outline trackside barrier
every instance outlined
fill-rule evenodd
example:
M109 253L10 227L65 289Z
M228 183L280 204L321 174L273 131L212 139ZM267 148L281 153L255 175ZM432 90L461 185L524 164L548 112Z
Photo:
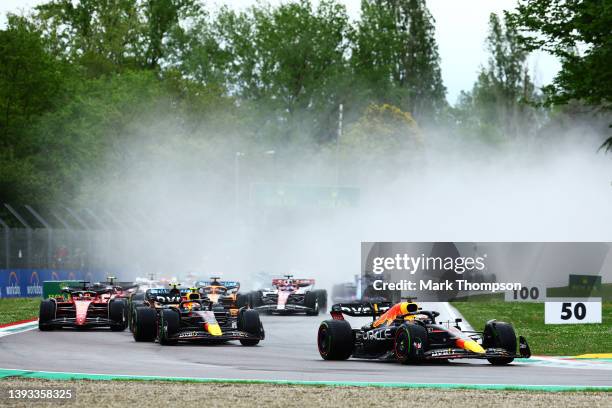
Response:
M43 281L88 281L92 282L105 281L107 276L113 273L106 271L93 271L67 270L35 269L0 269L0 298L31 297L43 297Z

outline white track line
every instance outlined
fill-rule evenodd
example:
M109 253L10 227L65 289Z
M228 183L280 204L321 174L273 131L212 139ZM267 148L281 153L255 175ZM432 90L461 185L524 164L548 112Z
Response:
M18 324L0 328L0 338L3 337L15 334L17 334L36 329L38 326L38 320L35 321Z

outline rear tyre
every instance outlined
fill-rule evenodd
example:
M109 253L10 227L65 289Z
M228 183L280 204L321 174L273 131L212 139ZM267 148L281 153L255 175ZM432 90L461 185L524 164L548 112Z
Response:
M150 342L155 340L157 328L156 327L156 313L154 309L143 307L135 309L134 329L133 336L136 342Z
M325 290L317 290L319 309L324 312L327 310L327 291Z
M317 316L319 313L319 297L317 291L306 292L304 299L304 306L308 308L305 315L313 316Z
M138 307L144 305L145 293L143 292L139 292L131 295L129 299L128 304L127 317L128 327L131 332L134 330L133 325L135 310Z
M159 333L158 337L160 345L173 345L177 344L178 340L169 338L178 333L180 322L180 318L179 313L174 310L170 309L163 309L160 314Z
M241 294L237 294L236 297L236 304L237 308L240 308L245 307L249 305L249 295Z
M53 326L49 322L55 318L56 309L56 305L54 301L49 299L41 301L39 312L39 330L44 331L48 331L53 330Z
M257 336L263 338L263 326L260 320L258 311L253 310L241 310L238 317L238 330L246 332L254 336ZM240 343L245 346L253 346L257 345L260 341L260 339L241 339Z
M349 323L343 320L326 320L321 323L318 330L317 339L318 350L322 358L326 360L346 360L351 356L354 346L354 341L352 329Z
M428 336L427 331L423 326L414 324L404 324L397 329L394 341L394 353L397 360L403 364L413 364L421 362L424 358L424 353L428 347Z
M123 331L127 327L126 312L126 305L124 300L120 299L110 300L109 307L109 319L113 321L113 324L111 324L111 331Z
M249 300L251 308L255 308L260 306L263 304L262 299L263 295L261 291L254 291L256 292L251 292L249 295Z
M516 334L512 325L508 323L493 320L486 323L483 333L483 346L485 349L492 348L500 348L505 350L511 354L516 354L517 346ZM500 357L496 358L489 358L488 361L494 365L506 365L512 362L515 359L512 357Z

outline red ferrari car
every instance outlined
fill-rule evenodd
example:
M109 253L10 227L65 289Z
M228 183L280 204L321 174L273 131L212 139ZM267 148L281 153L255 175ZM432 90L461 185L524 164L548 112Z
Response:
M55 328L70 327L84 328L99 327L109 327L114 331L123 331L126 327L126 299L119 298L112 287L97 287L84 285L79 288L66 288L62 290L69 295L67 300L61 297L43 300L40 305L39 318L39 330L44 331L51 330Z

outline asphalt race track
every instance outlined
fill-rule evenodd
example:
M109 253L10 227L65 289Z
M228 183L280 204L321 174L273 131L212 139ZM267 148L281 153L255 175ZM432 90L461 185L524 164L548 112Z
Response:
M316 344L316 331L321 320L326 319L328 315L318 317L296 316L262 316L267 338L256 347L245 347L236 342L220 345L201 345L183 344L175 346L162 346L156 343L135 343L129 331L119 333L101 329L93 331L61 330L41 332L36 329L0 338L0 368L29 370L108 374L248 379L315 381L338 381L487 384L612 386L612 365L601 366L587 365L568 366L522 361L503 367L492 366L485 360L459 360L448 363L403 366L394 362L361 360L325 361L320 358ZM352 318L353 326L361 325L369 320ZM443 314L442 319L448 319L448 314Z

